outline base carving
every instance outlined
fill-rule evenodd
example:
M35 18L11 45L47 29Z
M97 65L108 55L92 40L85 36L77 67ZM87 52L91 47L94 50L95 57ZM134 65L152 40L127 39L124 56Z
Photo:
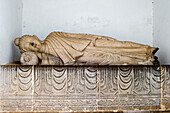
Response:
M62 112L66 111L70 112L74 111L79 112L93 112L106 111L147 110L170 110L170 66L155 67L151 66L108 66L110 67L100 66L93 67L87 66L23 66L0 66L0 112L55 112Z

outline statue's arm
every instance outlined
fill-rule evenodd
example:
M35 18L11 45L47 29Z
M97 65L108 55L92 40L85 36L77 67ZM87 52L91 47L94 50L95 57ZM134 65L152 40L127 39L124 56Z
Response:
M54 32L51 34L55 33L60 34L62 36L73 38L78 39L84 39L91 40L91 42L94 46L96 44L96 40L99 39L106 40L107 41L111 40L109 41L117 41L117 40L111 37L105 36L96 35L90 34L79 34L73 33L59 32Z
M95 40L98 39L102 39L113 40L117 40L111 37L105 36L104 36L89 34L77 33L73 33L59 32L52 32L49 36L54 34L58 34L65 37L75 38L84 39L94 40L95 38Z
M42 53L38 52L35 52L35 53L40 60L42 59Z
M63 64L59 58L55 56L49 54L36 52L37 53L35 53L40 60L41 60L40 65L63 65Z
M40 65L49 65L48 59L47 61L48 57L47 59L48 56L47 54L38 52L35 52L35 53L40 60Z

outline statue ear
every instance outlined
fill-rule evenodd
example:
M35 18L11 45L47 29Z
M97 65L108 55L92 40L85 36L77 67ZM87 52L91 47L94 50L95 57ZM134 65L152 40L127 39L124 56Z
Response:
M16 38L14 41L15 45L18 46L19 46L20 42L20 38Z

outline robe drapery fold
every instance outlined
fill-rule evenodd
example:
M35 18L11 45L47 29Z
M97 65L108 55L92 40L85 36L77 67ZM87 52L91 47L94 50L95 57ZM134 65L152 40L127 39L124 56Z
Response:
M49 34L47 38L44 40L44 44L48 46L45 47L45 50L41 50L41 51L45 51L45 53L48 53L55 56L59 56L65 65L66 64L74 64L74 63L76 60L76 58L81 57L83 54L82 50L83 51L91 42L91 40L83 38L76 38L70 37L67 35L68 36L64 36L64 33L60 32L54 32L50 34ZM50 46L50 50L49 48Z
M42 46L40 50L41 53L44 53L52 55L61 59L64 65L71 65L76 63L89 64L109 65L122 64L148 64L154 61L154 56L153 51L157 49L149 46L136 43L130 42L125 41L125 42L118 41L109 37L101 36L86 34L76 34L61 32L52 32L52 33L48 35L46 39L42 42Z

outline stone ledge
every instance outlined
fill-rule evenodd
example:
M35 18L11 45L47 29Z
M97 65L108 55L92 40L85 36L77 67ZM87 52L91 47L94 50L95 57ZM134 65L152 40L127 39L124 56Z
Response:
M0 111L5 112L62 112L66 111L71 112L87 112L120 111L137 110L135 111L144 110L154 110L163 111L170 110L170 66L163 66L159 67L149 66L0 66Z

